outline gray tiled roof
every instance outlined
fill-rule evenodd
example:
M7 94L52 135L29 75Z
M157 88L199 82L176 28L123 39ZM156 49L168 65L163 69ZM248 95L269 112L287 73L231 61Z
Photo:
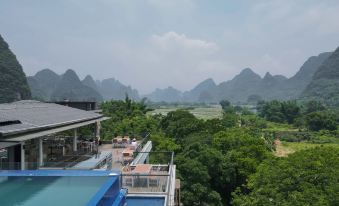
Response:
M25 132L28 130L40 129L47 128L51 128L59 126L64 125L81 122L88 120L97 119L103 116L102 115L89 111L85 111L73 108L51 103L44 103L30 100L26 101L21 101L8 104L0 104L0 121L18 120L22 123L18 124L13 124L4 126L0 126L0 135L7 135L13 133L18 133Z
M10 119L3 116L0 116L0 123L11 121L14 121L16 119Z

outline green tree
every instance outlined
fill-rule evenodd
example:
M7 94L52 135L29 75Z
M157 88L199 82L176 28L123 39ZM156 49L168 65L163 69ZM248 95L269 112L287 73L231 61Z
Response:
M222 100L221 99L220 104L225 114L226 113L235 113L235 109L234 108L228 100Z
M271 156L270 150L268 148L264 140L248 129L242 128L232 128L225 131L220 132L214 135L213 140L213 147L224 156L220 164L220 174L216 176L219 178L217 181L219 185L215 188L219 193L223 194L223 198L226 205L229 205L231 198L231 193L238 187L240 187L247 182L247 178L252 174L256 172L256 169L260 163Z
M148 133L154 131L158 130L158 121L154 118L146 115L148 109L143 101L139 102L132 101L127 95L125 101L117 100L119 101L109 101L101 103L101 108L105 116L110 117L110 119L103 122L102 126L103 128L103 135L104 139L111 139L113 136L120 135L143 136Z
M286 121L290 124L294 123L294 120L300 116L300 110L301 110L299 106L297 105L296 101L286 101L281 103L281 108L282 112L284 115Z
M173 138L177 141L182 141L183 138L188 135L197 131L199 131L203 128L203 124L201 120L198 119L192 114L188 111L184 110L177 110L175 111L169 112L166 117L164 117L160 123L160 125L166 136Z
M308 128L313 131L318 131L323 129L330 130L336 130L337 128L337 123L334 116L331 114L327 112L315 112L308 114L306 117L306 123Z
M296 101L290 101L282 102L275 100L268 102L260 102L257 107L260 116L263 117L269 121L275 122L282 123L286 122L290 124L294 123L295 119L296 119L301 116L300 115L300 108L297 104Z
M0 35L0 103L6 103L20 100L25 99L31 99L31 94L30 89L28 85L26 77L23 71L22 67L17 60L16 57L10 49L8 45Z
M250 206L256 205L289 206L318 205L339 205L339 154L339 149L330 147L319 147L311 149L299 151L285 158L276 158L268 160L258 167L257 172L250 177L247 186L247 190L242 191L239 189L234 194L233 205Z
M322 111L326 110L326 108L320 101L310 100L312 101L308 101L305 105L305 113L308 114L314 112Z

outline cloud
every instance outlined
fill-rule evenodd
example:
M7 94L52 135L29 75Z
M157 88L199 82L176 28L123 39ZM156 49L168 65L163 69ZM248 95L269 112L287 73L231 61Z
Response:
M179 34L175 32L171 31L161 35L152 35L151 40L152 43L156 46L165 51L171 51L178 52L178 50L182 50L186 51L191 50L191 51L208 52L206 53L214 52L218 50L218 46L213 42L204 41L204 40L188 38L185 34Z
M140 47L136 47L131 44L125 44L120 55L116 55L122 46L117 47L117 44L111 44L112 53L115 62L120 62L119 67L114 68L115 77L124 82L129 82L133 79L132 83L143 93L148 93L152 91L156 88L165 88L169 86L173 86L182 90L188 90L200 82L210 77L216 78L218 80L225 80L225 73L227 66L231 67L219 54L219 48L217 44L203 39L189 37L185 34L170 31L162 34L152 34L144 42L140 43Z
M191 9L195 7L195 5L193 1L191 0L149 0L145 1L150 5L161 9L167 9L180 8Z

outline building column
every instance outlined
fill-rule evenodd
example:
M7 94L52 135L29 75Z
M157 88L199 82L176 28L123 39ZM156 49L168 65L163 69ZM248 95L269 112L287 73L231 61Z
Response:
M21 170L25 170L25 153L24 144L26 143L22 142L21 145Z
M38 140L39 148L39 166L43 166L43 139L41 136Z
M96 128L95 132L95 136L98 141L100 140L100 132L101 126L100 121L97 121L95 125L96 126L95 130Z
M73 150L74 152L77 151L77 137L78 139L77 133L77 129L74 129L73 144Z

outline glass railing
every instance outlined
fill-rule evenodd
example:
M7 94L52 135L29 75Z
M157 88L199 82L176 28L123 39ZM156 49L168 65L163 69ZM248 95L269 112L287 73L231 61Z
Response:
M168 174L139 174L136 173L132 174L121 174L121 178L122 188L127 188L129 193L168 193L167 188L169 176Z
M166 205L174 205L175 175L175 165L173 165L174 152L137 152L133 155L136 157L141 154L145 155L146 153L147 157L144 163L138 164L128 164L123 167L121 173L121 184L122 188L126 188L129 194L136 195L142 195L161 196L166 197Z
M27 162L23 163L17 162L2 162L0 165L0 170L93 170L97 169L104 170L112 170L112 162L103 160L104 161L87 161L75 163L65 162L45 162L42 164L35 162Z
M0 171L0 193L1 205L84 205L104 205L121 206L125 205L126 191L125 189L121 189L120 180L120 175L107 171L97 171L89 170L85 171L65 170L23 170L21 171L8 170L4 171ZM18 194L18 187L20 191Z

